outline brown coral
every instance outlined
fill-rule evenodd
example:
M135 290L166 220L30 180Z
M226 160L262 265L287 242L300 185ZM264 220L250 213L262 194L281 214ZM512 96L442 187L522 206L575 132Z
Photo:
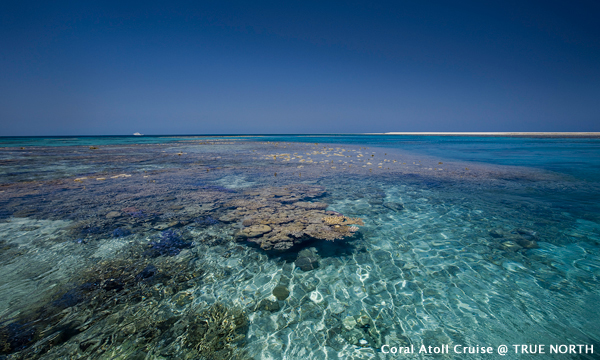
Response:
M226 307L220 303L216 303L201 313L195 316L189 314L187 324L187 333L185 339L186 345L195 348L203 358L234 359L246 358L236 345L244 339L248 324L248 320L244 312L240 309Z
M286 250L297 244L309 239L316 239L333 241L352 236L355 230L347 225L363 225L362 219L354 219L343 216L330 216L323 210L329 205L322 202L311 202L305 200L325 194L324 188L316 186L300 185L292 185L279 188L272 187L246 192L244 198L231 201L228 205L236 208L222 218L232 221L241 221L243 227L236 236L241 240L246 239L251 242L257 243L264 250Z
M328 207L328 204L321 202L296 202L292 205L306 209L314 209L323 210Z
M335 216L326 216L321 219L327 224L330 225L364 225L364 224L361 218L351 218L344 216L337 216L333 215Z

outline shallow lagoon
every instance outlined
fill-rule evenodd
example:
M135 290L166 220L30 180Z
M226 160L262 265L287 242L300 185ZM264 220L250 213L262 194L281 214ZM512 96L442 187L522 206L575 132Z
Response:
M522 344L590 344L600 350L598 319L600 260L599 176L600 142L596 139L338 137L201 137L151 141L86 139L63 146L36 141L2 148L0 175L0 303L2 356L13 359L39 358L150 359L186 358L295 359L385 359L380 346L440 345L491 346ZM363 220L363 225L345 224L340 216ZM406 358L430 358L424 354L412 354ZM267 224L267 232L251 227ZM482 355L460 355L475 360ZM322 218L333 217L329 226ZM524 359L540 355L518 355Z

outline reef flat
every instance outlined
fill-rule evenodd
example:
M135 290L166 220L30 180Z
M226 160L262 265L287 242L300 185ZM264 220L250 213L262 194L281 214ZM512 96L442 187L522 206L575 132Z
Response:
M600 213L598 206L600 183L593 172L588 176L536 166L471 161L408 150L400 146L378 147L356 142L343 144L231 138L191 138L170 143L3 147L0 152L0 359L88 358L93 359L385 359L381 345L410 346L449 344L559 343L568 337L572 343L599 344L594 305L600 300Z

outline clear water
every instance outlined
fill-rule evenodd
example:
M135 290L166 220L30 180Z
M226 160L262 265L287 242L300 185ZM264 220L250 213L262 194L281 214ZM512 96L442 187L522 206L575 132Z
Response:
M530 138L416 137L344 135L336 136L188 137L167 139L141 137L68 139L59 147L54 139L2 139L0 178L0 342L0 358L179 359L292 359L483 358L482 354L453 354L453 346L509 346L508 358L596 358L600 347L597 306L600 301L600 210L599 139ZM310 215L284 199L292 194L306 202L327 203L327 210L365 221L354 235L333 241L310 238L284 251L264 250L239 234L253 216L287 215L299 221ZM549 354L550 345L593 344L595 354ZM546 355L514 354L514 344L545 344ZM417 353L391 356L380 352L382 345L414 347ZM420 345L447 345L451 354L419 354ZM301 265L307 255L313 260L309 269ZM324 191L310 195L310 189L318 188ZM268 205L252 208L257 201Z

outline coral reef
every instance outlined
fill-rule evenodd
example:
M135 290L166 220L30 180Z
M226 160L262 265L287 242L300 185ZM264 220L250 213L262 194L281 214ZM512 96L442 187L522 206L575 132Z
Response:
M185 290L196 285L204 273L200 268L193 271L183 271L182 265L160 259L149 259L143 255L143 248L128 254L128 259L116 259L99 262L94 266L82 272L73 287L56 295L54 299L32 312L23 314L9 323L0 325L0 354L8 354L15 359L38 359L56 347L75 338L82 356L93 358L104 353L109 345L117 345L125 340L117 322L112 330L113 334L98 340L93 334L86 335L87 331L94 331L95 324L111 324L110 319L125 309L143 305L144 299L152 299L157 302L162 298ZM146 334L147 341L151 342L158 341L158 336L173 324L157 321L146 324L139 332ZM157 291L155 286L159 286L162 291Z
M222 186L208 184L205 182L200 181L193 184L193 186L197 186L199 190L206 190L223 192L228 193L236 193L236 191Z
M322 220L328 225L364 225L362 219L358 218L351 218L344 216L340 216L335 215L331 216L325 216Z
M202 216L195 219L194 220L195 223L201 225L207 226L211 225L215 225L219 223L219 221L209 215L205 216Z
M16 322L14 322L0 328L0 354L10 354L8 353L19 351L27 347L35 338L36 332L32 327L25 326Z
M316 239L333 241L352 236L357 230L356 225L363 225L362 220L349 218L325 211L327 203L305 201L325 194L325 189L319 186L312 186L300 184L281 187L272 187L246 192L244 197L236 199L226 204L226 206L236 208L218 219L225 222L241 221L243 228L236 234L237 240L246 240L259 244L263 250L286 250L297 244L310 239Z
M300 208L308 209L312 209L323 210L328 207L328 204L321 202L297 202L293 204L293 205Z
M127 229L123 228L117 228L113 231L112 236L115 237L125 237L131 234L131 231Z
M185 241L182 237L181 233L170 229L163 231L160 235L160 239L156 241L152 241L149 243L150 249L145 253L151 257L164 256L175 256L179 254L182 249L193 247L193 243Z
M244 340L248 325L246 316L242 310L235 308L228 308L222 304L216 303L209 308L194 316L188 316L187 325L186 345L196 349L202 358L211 359L220 359L227 360L244 358L245 354L237 349L237 344Z

